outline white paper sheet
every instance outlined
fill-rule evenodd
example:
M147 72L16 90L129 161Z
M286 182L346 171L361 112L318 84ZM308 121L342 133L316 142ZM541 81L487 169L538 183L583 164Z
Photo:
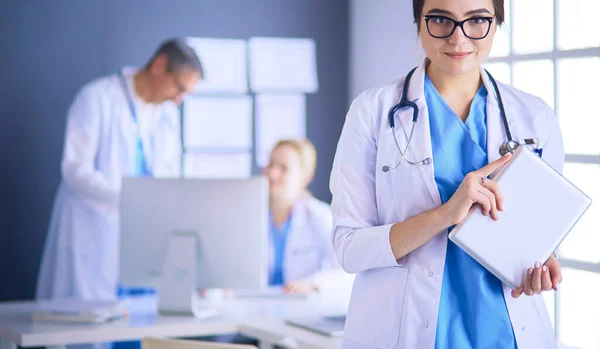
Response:
M225 39L203 38L187 38L188 45L193 48L202 63L205 74L204 79L200 81L196 90L197 93L239 93L244 94L248 91L246 56L246 40Z
M189 152L184 154L184 178L249 178L251 175L252 157L250 152L236 153L191 153Z
M183 109L184 121L184 145L186 149L195 148L225 148L252 149L252 100L250 96L228 97L188 96L185 100Z
M256 158L258 166L263 167L268 164L270 152L272 148L279 140L286 139L300 139L306 137L306 99L304 95L256 95Z
M253 92L279 92L284 91L296 93L313 93L318 90L318 86L315 42L311 39L265 38L259 37L249 39L249 58L250 86Z

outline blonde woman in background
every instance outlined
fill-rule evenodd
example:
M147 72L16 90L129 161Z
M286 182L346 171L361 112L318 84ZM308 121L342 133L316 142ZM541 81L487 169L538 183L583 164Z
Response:
M281 287L284 293L309 294L318 291L322 303L337 310L340 305L346 307L349 300L353 276L343 272L336 260L331 242L332 217L329 205L313 197L307 188L314 176L316 167L316 151L314 146L309 140L282 140L277 143L271 151L269 163L262 171L269 181L270 219L268 258L269 262L269 286L276 288ZM239 334L229 334L199 338L206 341L238 343L258 345L253 339ZM216 297L231 297L230 291L220 290L213 290Z
M324 276L326 271L339 268L331 243L332 219L329 205L313 197L307 188L314 176L316 167L316 151L314 146L309 140L282 140L276 144L272 150L269 163L264 170L264 175L268 178L270 199L269 264L269 286L283 286L284 292L306 294L320 289L329 277Z

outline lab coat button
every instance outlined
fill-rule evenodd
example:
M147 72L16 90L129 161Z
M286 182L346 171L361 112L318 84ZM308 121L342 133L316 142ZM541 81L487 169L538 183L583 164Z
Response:
M522 331L525 331L526 330L526 326L524 324L521 328Z
M423 326L426 330L428 327L428 323L424 323Z
M429 272L428 275L429 277L433 277L434 273L433 272Z

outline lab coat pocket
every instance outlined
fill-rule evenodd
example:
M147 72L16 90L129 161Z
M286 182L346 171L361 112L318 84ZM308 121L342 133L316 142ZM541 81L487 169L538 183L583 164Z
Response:
M400 330L404 301L408 278L409 269L401 267L387 267L368 270L356 275L345 327L344 336L352 341L378 348L390 348L397 344Z

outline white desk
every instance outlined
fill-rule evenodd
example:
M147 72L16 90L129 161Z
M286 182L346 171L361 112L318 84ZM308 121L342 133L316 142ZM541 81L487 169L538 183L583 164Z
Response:
M342 345L342 340L328 337L293 326L288 325L280 320L269 320L253 324L242 324L239 328L239 332L247 336L258 339L261 343L261 348L265 347L269 348L276 345L288 348L325 349L341 349Z
M261 343L261 348L270 348L275 344L293 348L321 349L330 348L341 348L341 340L323 336L284 324L284 318L314 315L333 312L323 312L318 300L281 298L228 300L219 305L224 315L206 320L196 319L190 316L165 315L156 313L156 300L152 297L144 297L128 303L130 317L105 324L96 325L80 324L66 324L50 322L34 322L30 320L30 314L36 306L35 302L12 302L0 303L0 327L1 349L15 349L16 345L27 347L41 346L60 347L71 344L118 341L139 340L145 337L194 337L232 333L238 332L258 339Z
M315 349L341 349L341 340L319 335L293 326L286 325L283 319L290 317L314 315L321 313L333 313L335 309L325 310L313 299L306 300L286 299L250 299L225 301L222 305L223 316L206 320L200 320L186 316L156 315L156 299L149 297L139 299L130 304L131 317L100 325L85 325L44 322L32 322L29 317L35 306L35 302L0 302L0 329L1 349L15 349L16 345L23 347L48 346L57 349L65 345L100 342L139 340L145 337L193 337L225 334L238 332L257 339L261 342L261 349L271 348L274 344L290 348ZM577 349L565 346L559 344L559 349Z

